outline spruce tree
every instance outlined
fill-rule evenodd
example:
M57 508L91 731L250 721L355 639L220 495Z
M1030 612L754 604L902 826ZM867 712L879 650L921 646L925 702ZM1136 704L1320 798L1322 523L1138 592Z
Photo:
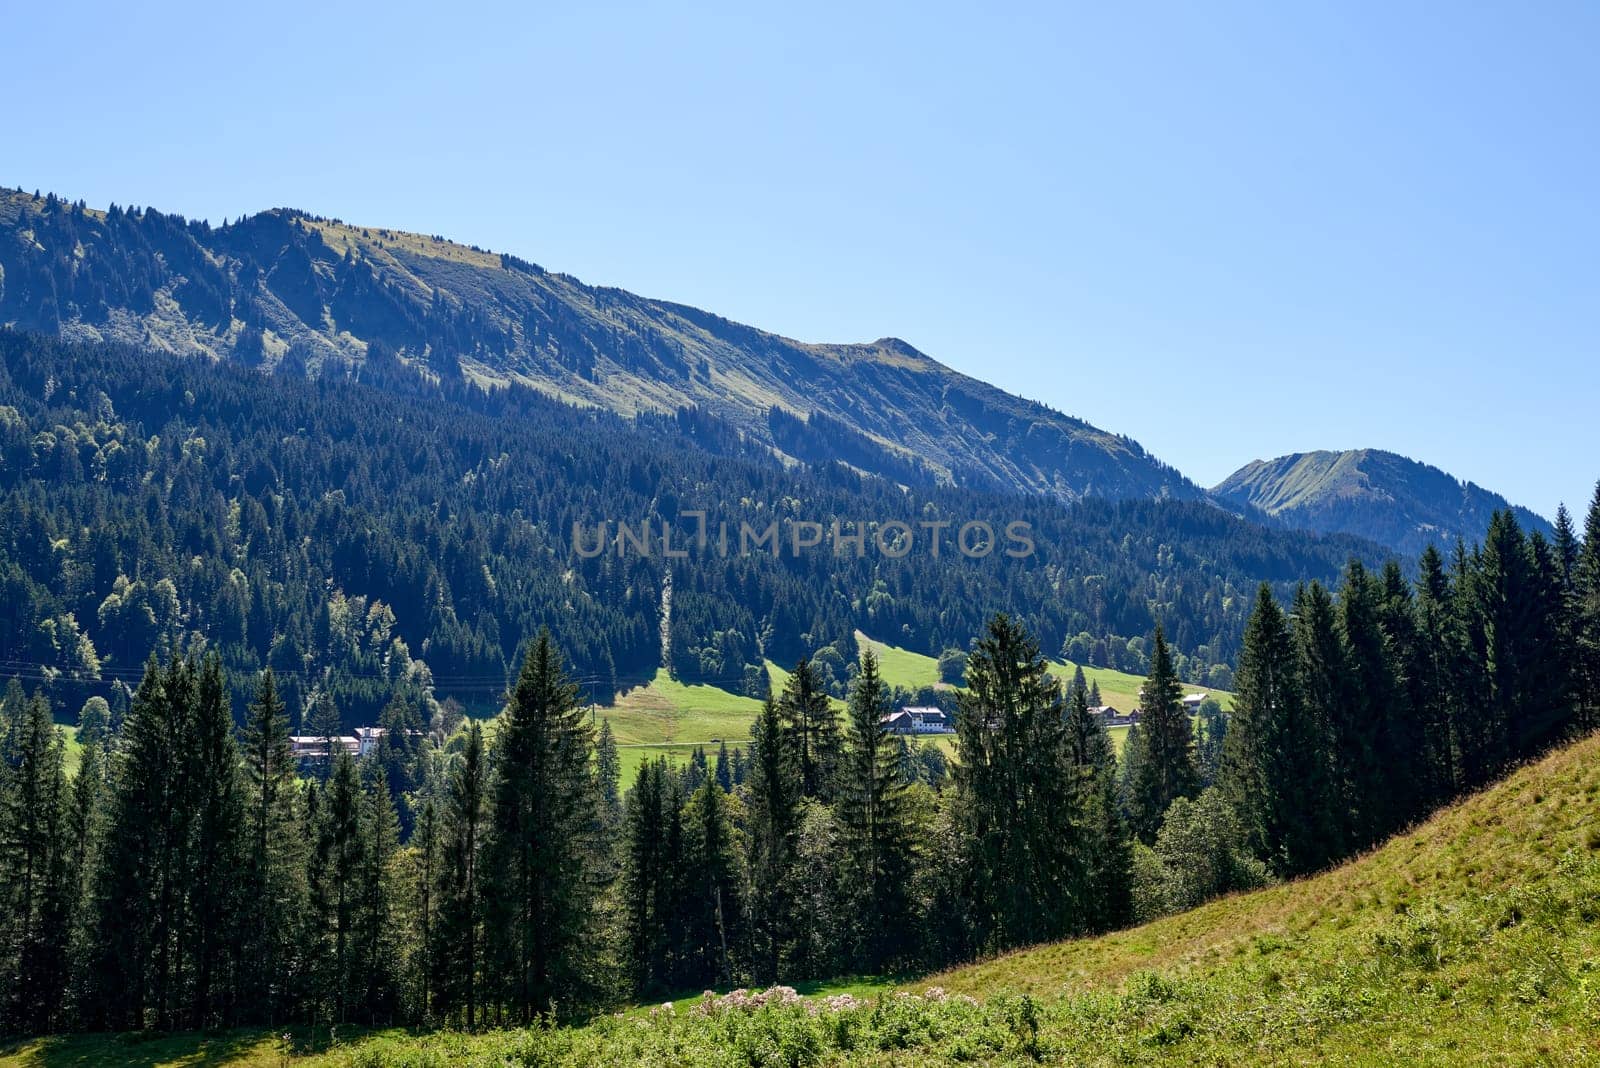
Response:
M837 810L847 868L842 874L856 930L851 932L855 970L872 973L904 956L911 905L908 894L912 865L912 842L903 781L897 773L895 746L883 718L888 709L888 694L880 676L875 653L865 650L848 702L846 749L839 778Z
M1069 763L1060 688L1033 640L1019 624L998 614L968 656L967 687L959 696L956 722L959 759L953 770L967 883L963 894L979 948L998 949L1060 937L1087 928L1091 918L1083 907L1089 865L1084 840L1085 815Z
M490 927L498 933L490 948L498 992L517 1018L525 1022L558 1012L558 1003L588 998L591 985L590 957L594 941L591 877L595 796L591 776L593 734L574 687L566 678L549 632L543 630L527 652L496 742L492 814L488 830L486 887Z
M1406 795L1415 778L1414 754L1406 753L1398 743L1397 724L1408 715L1393 649L1383 627L1382 588L1359 561L1349 562L1338 597L1338 628L1344 651L1347 675L1340 699L1342 714L1335 725L1334 742L1337 764L1350 808L1350 845L1358 848L1374 843L1401 825L1409 808Z
M412 974L411 981L415 994L416 1018L426 1026L434 1020L434 980L438 902L437 886L441 869L441 839L437 804L432 797L426 797L419 815L411 844L415 861L413 895L415 910L411 960Z
M779 704L785 730L790 734L803 797L831 800L833 784L841 756L841 739L838 721L816 666L810 659L802 659L786 682Z
M1075 686L1068 703L1065 732L1068 763L1075 769L1084 812L1084 826L1088 866L1086 903L1089 930L1108 930L1127 921L1131 902L1131 855L1128 829L1120 814L1117 758L1102 717L1090 711L1089 694Z
M773 982L779 977L786 950L794 938L794 889L791 878L796 862L800 781L792 748L793 736L786 730L769 689L753 728L746 785L750 881L751 967L757 982Z
M248 714L243 747L248 831L248 856L243 878L246 890L245 983L257 1001L257 1016L271 1026L293 1008L297 997L294 980L303 968L299 927L306 907L306 839L300 819L294 764L284 706L278 696L273 674L269 668L261 674Z
M1588 730L1600 725L1600 482L1597 482L1594 496L1586 517L1583 540L1574 568L1572 585L1576 606L1574 611L1577 655L1577 672L1579 693L1578 716L1580 726Z
M664 756L641 764L627 796L623 843L624 858L622 879L626 953L631 988L636 995L648 995L666 986L671 918L670 889L674 881L671 869L680 859L669 855L666 830L670 800L668 788L669 771Z
M220 659L213 653L205 658L200 671L193 727L191 796L194 804L192 858L186 939L190 948L192 985L191 1025L204 1028L230 1021L237 996L244 902L237 876L245 861L244 797L241 789L239 752L234 737L234 725Z
M487 815L488 785L482 726L475 721L467 728L465 744L450 768L447 792L434 955L436 966L434 985L440 1015L446 1019L461 1018L468 1031L477 1027L483 942L480 863Z
M1192 724L1182 705L1182 691L1162 629L1159 625L1155 633L1149 674L1140 690L1141 730L1146 748L1137 769L1130 766L1130 803L1132 828L1142 841L1153 842L1167 808L1176 797L1194 797L1198 792L1198 776L1194 762L1194 744Z
M25 702L6 738L4 763L0 763L0 910L0 1027L13 1033L47 1033L60 1021L60 1005L69 977L69 925L73 907L71 845L67 835L67 787L63 767L64 746L43 694Z
M734 973L734 952L743 942L745 928L741 886L741 866L724 789L709 779L689 802L686 814L686 847L684 924L687 974L695 985L713 985L730 983Z
M1315 871L1333 859L1338 837L1329 765L1331 744L1322 703L1306 701L1298 648L1306 649L1306 663L1316 663L1318 642L1331 640L1331 608L1320 585L1309 593L1303 586L1296 600L1296 626L1302 629L1297 642L1266 583L1261 584L1247 628L1235 678L1236 694L1225 741L1219 788L1238 816L1250 849L1287 877Z
M725 793L730 793L734 786L731 763L727 744L724 740L719 745L713 776L716 783Z

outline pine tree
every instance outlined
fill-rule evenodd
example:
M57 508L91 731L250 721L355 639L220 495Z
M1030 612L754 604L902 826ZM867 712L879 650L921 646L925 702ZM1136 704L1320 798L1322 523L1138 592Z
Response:
M426 1026L434 1020L434 980L438 902L436 887L441 873L441 840L437 805L432 797L426 797L419 815L411 844L415 862L413 896L415 903L415 928L412 940L412 985L415 992L416 1018Z
M243 902L236 876L245 859L244 805L239 772L240 765L226 683L218 656L208 655L200 668L191 758L193 766L191 795L195 806L186 940L192 959L188 969L192 977L191 1025L198 1027L211 1027L229 1020L236 997Z
M105 834L105 767L102 746L92 745L82 748L77 774L72 779L67 826L69 857L71 915L69 928L70 986L68 997L69 1016L80 1022L90 1019L89 1000L92 995L89 967L96 935L93 888L96 869Z
M1020 625L1001 614L993 619L969 656L966 689L960 694L956 718L958 757L954 772L962 845L969 882L965 889L966 908L973 924L972 937L979 948L998 949L1055 938L1087 928L1091 918L1082 907L1088 876L1081 798L1069 766L1060 689L1037 645Z
M70 843L67 836L67 787L63 767L63 742L51 719L48 702L41 693L24 703L5 740L5 759L0 765L0 914L0 1026L13 1033L46 1033L55 1026L69 975L69 922L72 910Z
M1462 695L1458 684L1465 643L1455 611L1458 602L1440 552L1430 544L1420 557L1414 604L1417 652L1412 660L1414 700L1413 711L1423 735L1422 785L1425 795L1440 801L1455 795L1463 785L1458 736Z
M317 833L317 844L309 878L317 908L316 924L320 939L316 985L318 996L331 1023L347 1023L364 990L353 945L361 903L360 884L366 849L362 825L362 791L354 760L342 749L338 749L326 788L322 791Z
M402 954L393 905L400 895L395 884L400 822L393 799L381 774L365 785L361 798L360 823L362 847L356 885L356 905L352 958L358 980L354 988L361 1018L370 1025L393 1023L400 1006L399 962Z
M1136 770L1130 764L1130 803L1132 830L1146 843L1153 842L1167 808L1176 797L1194 797L1198 792L1198 776L1194 762L1194 746L1192 725L1181 704L1182 692L1162 628L1158 626L1155 633L1150 672L1140 691L1140 726L1146 750Z
M724 740L719 745L713 776L716 783L725 793L730 793L734 786L731 763L727 744Z
M595 819L591 770L593 738L585 711L577 704L577 689L567 681L548 631L542 631L526 655L496 743L492 815L489 828L486 886L491 926L497 933L491 958L501 996L522 1021L557 1012L557 1000L586 998L591 985L588 964L594 933L590 888L593 851L589 841Z
M436 970L434 986L441 1016L448 1019L461 1012L468 1031L477 1026L482 962L481 852L487 814L487 771L481 725L475 722L468 727L465 745L451 767L446 804L435 952Z
M793 736L785 730L775 701L769 691L753 727L747 781L747 821L749 844L751 945L753 977L761 983L778 979L788 945L793 941L794 899L792 876L796 861L800 783L793 748Z
M1344 648L1346 676L1340 699L1340 718L1335 722L1333 738L1337 758L1336 767L1350 805L1349 844L1356 847L1368 846L1397 828L1404 819L1406 784L1397 780L1415 775L1411 755L1404 752L1396 741L1395 729L1399 718L1407 715L1392 647L1382 625L1382 588L1359 561L1351 560L1341 584L1338 601L1338 632Z
M616 829L621 817L621 799L620 794L621 768L618 747L608 718L602 721L596 742L595 777L601 805L602 823L608 830Z
M879 675L876 655L868 649L861 655L860 668L850 693L847 715L847 746L839 778L837 813L841 828L847 869L841 874L851 903L855 970L872 973L904 957L911 909L908 893L912 864L912 843L903 782L897 773L895 747L883 718L888 708L888 693Z
M1104 707L1104 703L1097 680L1090 681L1087 697L1087 701L1090 708L1099 708Z
M1582 547L1577 556L1572 585L1576 606L1574 610L1578 667L1577 672L1580 695L1578 716L1580 727L1591 729L1600 724L1600 483L1597 483L1593 499L1586 517Z
M287 719L270 668L259 676L255 698L249 708L243 748L247 810L248 854L244 875L247 931L245 938L246 986L258 1000L257 1017L271 1025L294 1007L296 992L293 981L302 969L298 926L306 906L306 842L298 810L294 760L291 752Z
M687 850L684 920L687 975L695 985L716 985L730 982L734 972L733 950L744 941L744 914L740 891L740 861L727 809L726 791L711 779L689 801L686 814Z
M98 959L94 975L95 1001L106 1022L125 1028L172 1027L177 1024L179 940L184 927L191 809L191 776L184 757L192 735L192 680L186 664L175 657L164 674L152 657L136 692L121 734L109 833L96 882Z
M1131 857L1129 833L1120 813L1118 767L1115 751L1102 718L1090 711L1089 694L1076 686L1068 704L1065 728L1068 763L1076 770L1082 801L1088 864L1086 905L1089 930L1109 930L1127 921L1131 902Z
M801 659L786 683L779 704L785 730L790 733L803 797L831 800L834 777L840 761L842 746L838 721L815 664L810 659Z
M674 882L673 869L680 859L669 854L666 830L671 800L668 787L669 771L664 757L641 764L626 799L623 873L622 878L627 959L632 990L638 995L646 995L667 986L671 912L671 888Z
M1282 874L1290 876L1317 870L1333 859L1337 836L1329 763L1331 743L1321 701L1308 702L1301 664L1319 665L1319 644L1332 640L1332 611L1320 585L1308 592L1303 586L1296 600L1297 637L1292 635L1267 583L1260 584L1235 676L1236 695L1225 741L1219 789L1237 814L1250 848Z

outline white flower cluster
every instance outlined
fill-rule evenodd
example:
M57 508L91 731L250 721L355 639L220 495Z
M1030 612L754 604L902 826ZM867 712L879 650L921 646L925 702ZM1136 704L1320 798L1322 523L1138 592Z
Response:
M811 1015L852 1011L866 1007L869 1003L848 993L830 995L817 999L809 999L787 986L774 986L764 990L751 991L742 987L721 996L706 990L693 1011L700 1016L714 1016L729 1012L752 1012L770 1005L781 1006L801 1005ZM896 998L937 1003L952 999L976 1006L976 999L963 995L949 996L942 987L930 987L921 995L901 991L894 994ZM667 1015L672 1012L671 1002L662 1007Z

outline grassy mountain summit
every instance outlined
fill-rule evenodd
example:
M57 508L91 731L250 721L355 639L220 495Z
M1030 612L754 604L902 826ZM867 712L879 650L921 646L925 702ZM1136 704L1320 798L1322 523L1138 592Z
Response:
M422 235L360 226L279 208L217 227L148 209L93 210L78 202L0 191L0 324L85 340L112 340L275 367L283 362L318 373L359 367L376 345L440 374L526 384L563 400L630 414L696 407L725 419L782 455L808 461L836 459L907 484L925 481L1042 493L1068 501L1087 496L1201 498L1198 487L1131 441L954 371L894 337L863 344L808 344L772 334L694 308L591 285L517 258Z
M1414 556L1428 544L1449 545L1459 537L1471 542L1481 537L1494 510L1512 509L1524 530L1552 532L1546 519L1470 482L1463 482L1436 468L1390 452L1366 449L1297 453L1246 465L1213 489L1213 495L1237 505L1253 505L1293 526L1318 531L1356 534Z

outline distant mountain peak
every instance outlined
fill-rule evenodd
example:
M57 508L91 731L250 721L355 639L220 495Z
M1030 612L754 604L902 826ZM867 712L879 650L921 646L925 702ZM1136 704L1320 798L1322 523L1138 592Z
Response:
M1431 543L1444 547L1460 538L1470 543L1482 537L1493 511L1511 509L1524 529L1551 532L1549 521L1527 509L1512 505L1501 496L1429 465L1389 451L1366 448L1338 451L1322 449L1248 463L1211 491L1218 498L1235 504L1253 506L1293 526L1321 532L1357 534L1412 556Z

